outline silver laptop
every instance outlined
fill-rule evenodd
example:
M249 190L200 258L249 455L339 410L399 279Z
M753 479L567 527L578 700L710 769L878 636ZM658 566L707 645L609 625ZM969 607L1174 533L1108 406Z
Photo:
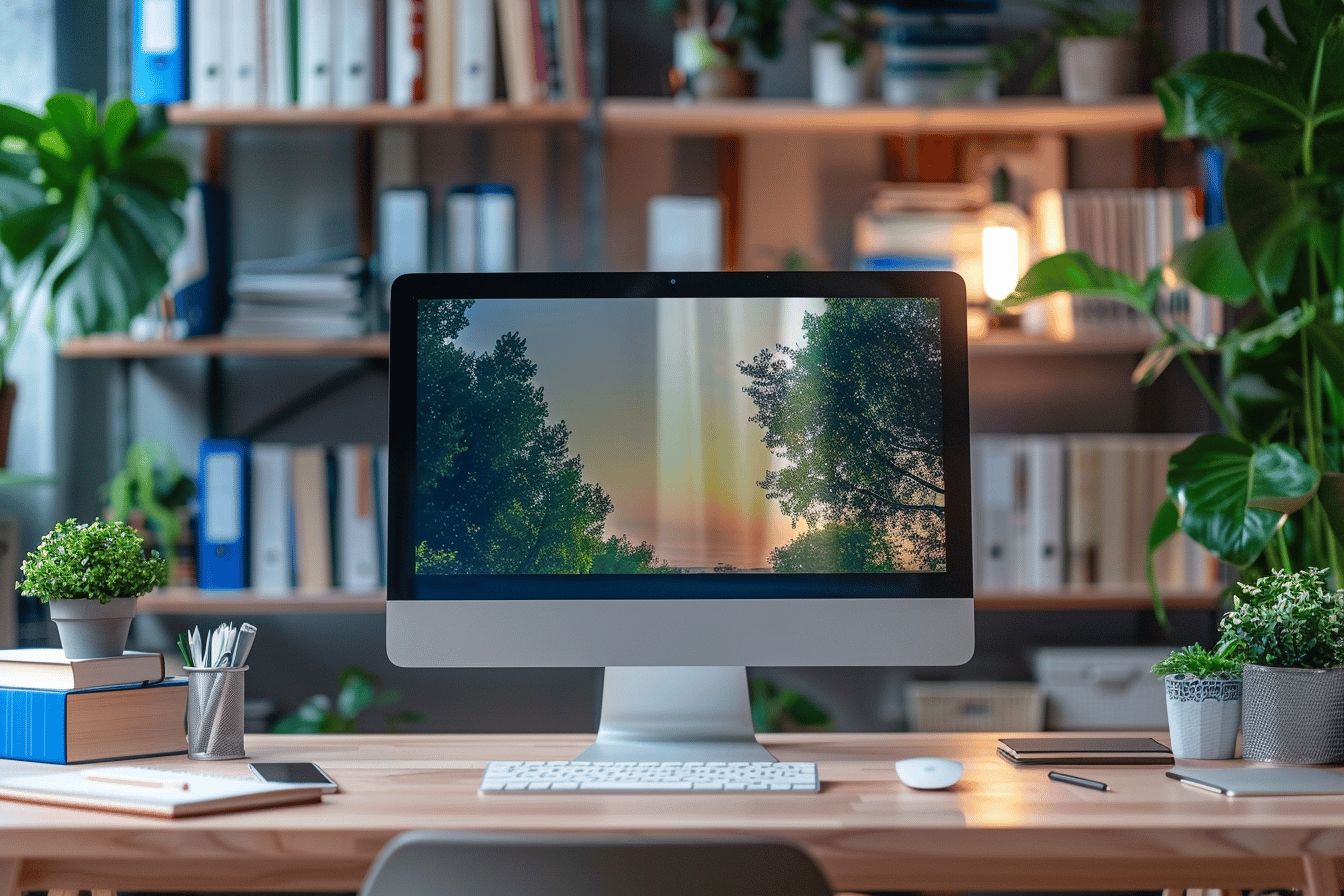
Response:
M1176 767L1166 772L1167 777L1175 779L1193 787L1229 796L1344 795L1344 771L1325 768L1271 767L1191 768Z

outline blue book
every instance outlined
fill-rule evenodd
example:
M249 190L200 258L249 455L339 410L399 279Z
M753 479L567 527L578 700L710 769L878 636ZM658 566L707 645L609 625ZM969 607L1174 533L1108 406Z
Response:
M186 0L134 0L132 16L133 21L131 83L131 96L134 102L141 104L164 104L184 101L187 97L187 79Z
M134 758L183 753L186 748L184 723L187 693L186 679L174 678L150 684L63 691L0 688L0 759L62 764Z
M198 548L198 585L205 590L230 590L246 588L248 582L247 523L249 516L248 500L249 446L246 441L231 439L205 439L200 445L198 475L199 513Z
M228 305L229 233L228 192L215 185L201 182L192 185L184 205L185 232L183 241L173 258L174 296L175 317L187 323L187 335L192 337L220 333Z

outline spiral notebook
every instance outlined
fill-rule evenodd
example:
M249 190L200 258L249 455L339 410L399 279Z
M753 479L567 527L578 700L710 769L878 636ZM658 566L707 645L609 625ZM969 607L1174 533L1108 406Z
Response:
M105 766L51 774L25 775L0 780L0 799L78 808L171 818L176 818L321 801L321 786L270 784L250 778L220 776L132 766Z

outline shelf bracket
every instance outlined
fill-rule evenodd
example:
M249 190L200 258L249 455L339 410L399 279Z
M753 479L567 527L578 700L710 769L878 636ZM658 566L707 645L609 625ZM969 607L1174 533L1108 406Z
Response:
M385 359L368 358L319 381L272 409L248 426L238 431L238 437L247 440L256 440L288 421L298 414L335 395L362 379L368 374L385 369Z

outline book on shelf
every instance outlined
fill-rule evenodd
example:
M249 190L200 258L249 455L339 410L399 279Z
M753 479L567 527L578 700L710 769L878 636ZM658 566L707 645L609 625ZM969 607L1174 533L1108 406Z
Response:
M513 186L492 182L458 186L449 191L444 200L444 232L446 237L445 256L447 269L454 272L498 273L515 271L518 265L517 238L517 203Z
M298 256L242 262L235 265L230 283L231 303L223 333L232 336L286 336L320 338L355 338L367 332L367 264L362 257L335 252L318 252Z
M184 722L188 686L185 678L169 678L153 684L134 684L85 689L55 690L0 688L0 758L59 764L89 762L184 753L186 749Z
M250 0L237 4L223 0L136 0L133 13L132 74L134 94L139 102L174 102L186 99L201 107L356 107L383 100L397 107L423 103L465 108L488 105L497 99L496 70L503 71L503 97L513 105L585 100L589 95L582 0Z
M370 593L386 583L387 446L357 443L330 446L259 443L250 445L246 488L250 498L242 539L249 562L247 585L264 597L284 597L296 594L322 594L334 589Z
M1203 224L1196 210L1194 193L1189 189L1153 189L1077 190L1045 190L1033 197L1032 214L1036 229L1036 242L1043 255L1067 251L1085 251L1102 266L1116 269L1142 282L1150 269L1166 263L1178 246L1202 234ZM1084 338L1091 336L1153 336L1151 325L1143 316L1123 302L1085 298L1050 304L1048 312L1023 315L1023 329L1032 334ZM1174 286L1164 284L1159 291L1159 311L1200 339L1221 334L1224 325L1219 302L1184 284Z
M1007 591L1050 591L1064 588L1146 590L1146 543L1152 518L1165 497L1165 483L1170 456L1186 447L1194 436L1170 435L985 435L972 438L972 489L974 565L977 588ZM1215 558L1183 534L1164 545L1154 557L1155 575L1160 588L1195 591L1215 588L1219 575Z
M162 654L127 651L120 656L77 660L67 658L60 648L26 648L0 650L0 688L67 691L121 685L161 682L165 677L164 660Z

